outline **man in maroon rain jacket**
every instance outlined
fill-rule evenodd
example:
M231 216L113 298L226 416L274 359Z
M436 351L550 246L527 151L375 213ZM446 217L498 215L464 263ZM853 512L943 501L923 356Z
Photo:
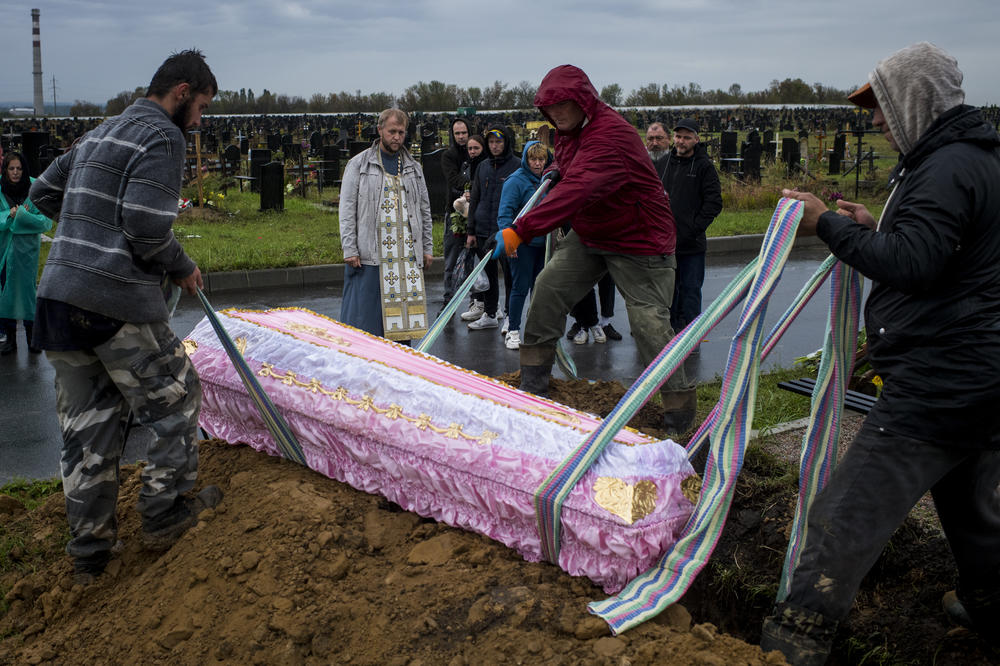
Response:
M675 226L669 204L637 131L613 109L602 102L586 74L576 66L564 65L552 69L543 80L533 103L556 127L554 168L558 169L559 183L546 198L512 227L498 234L505 252L512 255L520 242L544 235L570 221L572 228L536 281L520 347L521 389L546 395L557 343L563 332L567 313L607 272L611 274L626 303L631 328L643 363L650 363L674 335L669 322L675 272ZM693 423L697 397L680 367L661 389L664 406L664 428L674 434L684 433Z

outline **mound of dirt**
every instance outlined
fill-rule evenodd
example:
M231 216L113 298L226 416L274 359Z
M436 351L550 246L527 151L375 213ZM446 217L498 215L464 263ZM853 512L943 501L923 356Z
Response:
M726 534L712 562L684 601L654 620L615 638L586 608L587 602L607 596L596 586L547 564L524 562L517 553L484 537L427 520L292 463L263 455L249 448L212 440L203 443L199 484L217 483L226 494L221 505L202 514L198 524L164 555L145 552L139 545L140 520L134 508L140 486L138 467L122 469L119 506L120 534L125 547L93 586L72 586L70 562L63 552L66 529L62 495L54 495L33 512L0 507L7 534L22 534L24 545L12 553L22 572L0 579L7 609L0 617L0 663L66 663L440 664L519 663L574 664L781 664L778 653L762 654L757 646L761 618L773 599L794 492L794 479L781 464L761 455L748 457L748 481L742 481ZM925 533L917 535L878 564L839 643L835 663L856 663L882 645L896 649L896 632L909 623L918 625L905 636L916 645L917 663L928 661L937 649L939 663L976 663L978 643L968 635L948 638L939 622L923 621L938 589L947 589L947 554L929 550ZM605 415L625 390L618 383L554 382L553 398ZM646 408L631 424L647 431L658 420L656 409ZM925 566L940 556L946 559L936 569Z

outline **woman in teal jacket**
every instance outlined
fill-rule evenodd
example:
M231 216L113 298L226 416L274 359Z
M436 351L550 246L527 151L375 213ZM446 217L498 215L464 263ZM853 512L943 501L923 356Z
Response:
M52 221L37 210L28 198L31 181L24 170L24 161L20 154L12 152L5 155L0 176L0 323L7 337L0 347L0 355L10 355L16 351L17 320L23 321L30 352L36 353L40 351L31 345L32 324L34 320L37 276L40 247L40 234L52 228Z

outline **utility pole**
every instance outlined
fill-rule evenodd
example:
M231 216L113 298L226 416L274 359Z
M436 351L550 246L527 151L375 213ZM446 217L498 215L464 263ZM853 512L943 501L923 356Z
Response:
M53 74L52 80L53 102L53 115L57 115L56 88L57 90L56 84L56 80Z

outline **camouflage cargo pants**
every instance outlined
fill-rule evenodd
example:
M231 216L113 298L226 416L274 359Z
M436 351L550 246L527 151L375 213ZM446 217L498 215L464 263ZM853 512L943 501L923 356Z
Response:
M144 517L153 517L172 507L177 496L192 488L198 471L197 424L202 392L198 376L182 345L166 322L141 324L126 323L109 341L88 351L45 352L56 372L57 411L63 438L61 467L71 539L66 551L77 559L109 551L117 538L116 510L119 466L128 413L131 408L137 423L152 429L155 440L150 444L137 508Z

